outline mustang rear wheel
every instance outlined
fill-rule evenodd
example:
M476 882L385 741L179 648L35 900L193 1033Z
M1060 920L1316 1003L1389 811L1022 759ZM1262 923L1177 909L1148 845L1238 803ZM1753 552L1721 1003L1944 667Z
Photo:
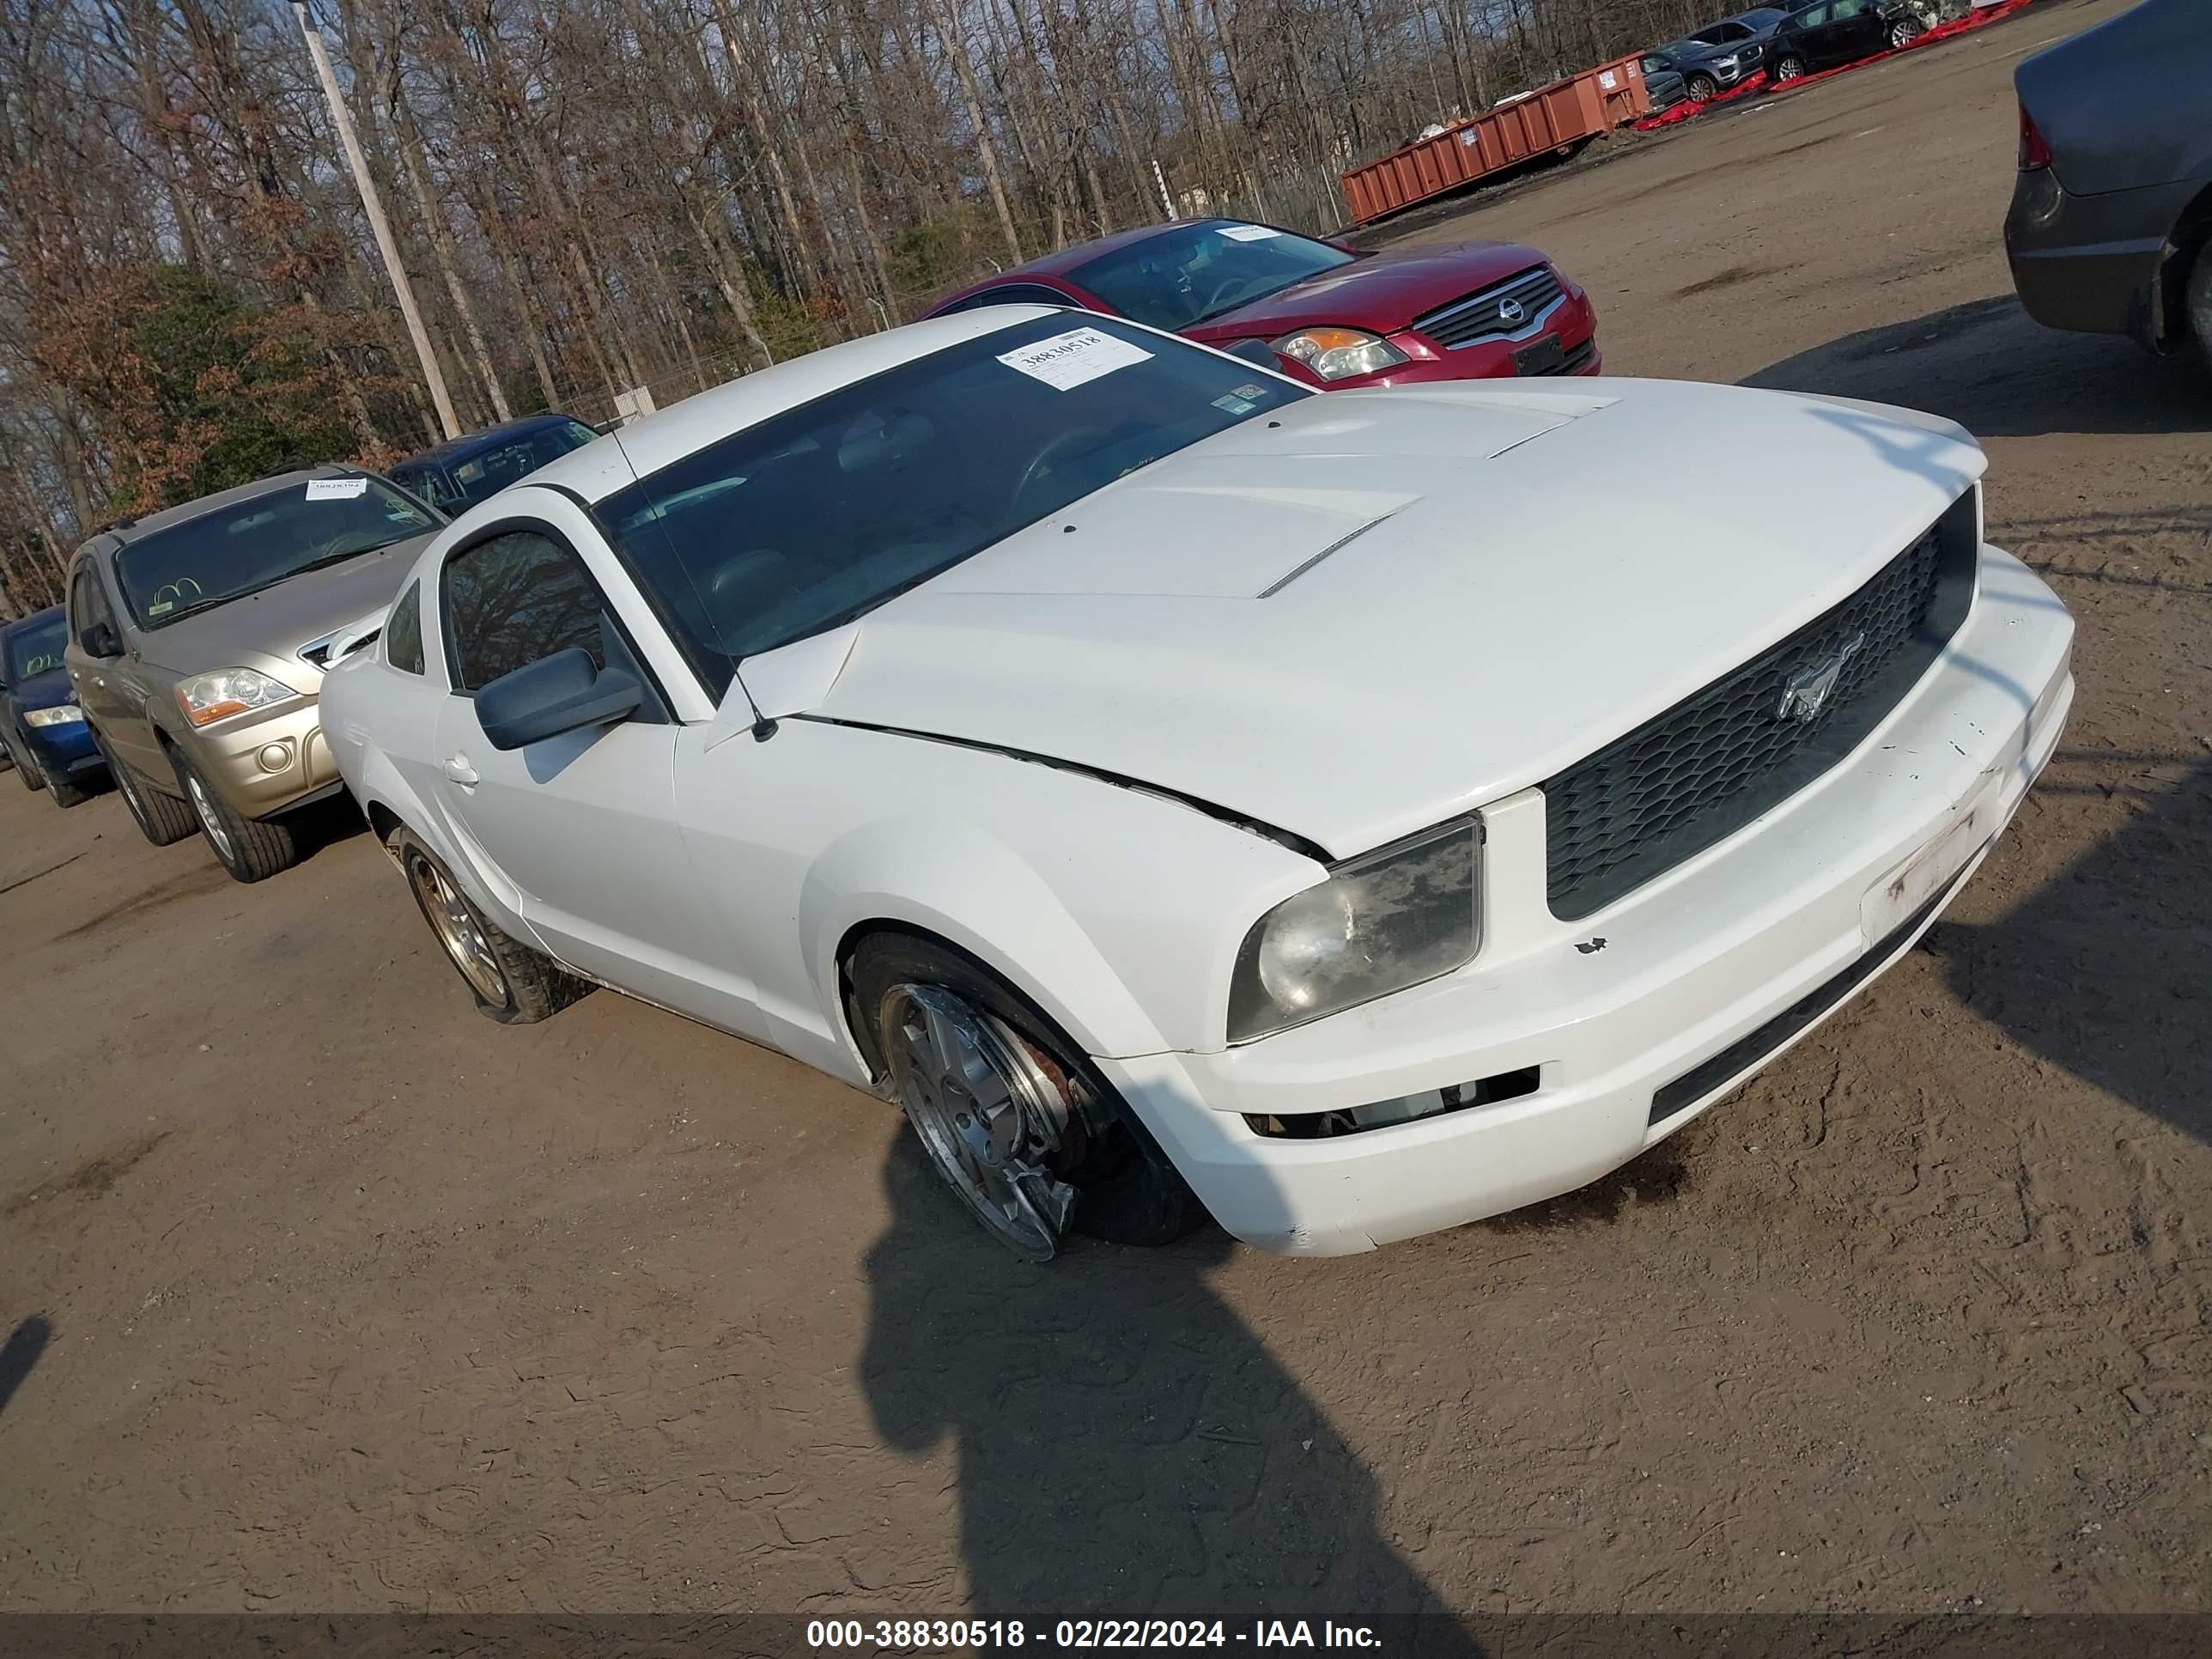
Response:
M396 830L386 843L401 868L427 923L483 1014L502 1024L528 1024L544 1020L596 988L502 931L483 915L432 853L410 830Z
M1033 1005L963 953L909 936L884 933L862 940L848 963L854 1000L882 1069L934 1168L988 1232L1027 1260L1049 1260L1070 1230L1131 1245L1167 1243L1202 1221L1204 1212L1181 1176L1090 1060Z

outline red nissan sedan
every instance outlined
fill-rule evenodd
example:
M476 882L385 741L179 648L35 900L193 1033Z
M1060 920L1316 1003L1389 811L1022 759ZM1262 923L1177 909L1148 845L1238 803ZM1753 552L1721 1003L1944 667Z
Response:
M1362 253L1340 242L1317 240L1264 225L1215 218L1152 226L1073 246L969 286L934 306L931 317L1003 302L1070 305L1127 318L1224 349L1270 349L1287 374L1328 388L1510 376L1599 374L1595 310L1586 293L1531 247L1490 242L1435 245Z

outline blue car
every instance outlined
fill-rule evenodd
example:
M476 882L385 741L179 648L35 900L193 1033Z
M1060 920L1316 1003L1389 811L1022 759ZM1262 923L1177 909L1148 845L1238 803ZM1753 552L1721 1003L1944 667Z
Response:
M64 607L58 605L0 629L0 738L28 789L50 788L57 804L65 809L81 803L106 775L106 763L79 708L62 659L67 636Z

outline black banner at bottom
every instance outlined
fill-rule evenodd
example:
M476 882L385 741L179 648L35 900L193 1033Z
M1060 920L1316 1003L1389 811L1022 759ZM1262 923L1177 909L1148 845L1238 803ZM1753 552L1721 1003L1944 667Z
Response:
M1283 1659L1328 1653L1352 1659L2212 1659L2212 1615L1559 1615L1376 1618L1287 1610L1224 1617L1137 1618L1061 1617L1048 1611L1027 1618L734 1615L139 1615L0 1614L0 1659L819 1659L834 1655L1011 1652L1057 1656L1178 1650L1199 1659L1239 1654Z

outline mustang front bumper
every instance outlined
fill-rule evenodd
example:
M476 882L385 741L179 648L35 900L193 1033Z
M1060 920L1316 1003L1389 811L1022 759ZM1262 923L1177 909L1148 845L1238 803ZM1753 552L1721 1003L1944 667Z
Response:
M2051 591L2009 554L1983 547L1975 606L1943 653L1870 737L1835 768L1757 822L1592 916L1570 926L1552 917L1545 896L1545 801L1527 789L1485 811L1483 949L1458 973L1304 1027L1215 1054L1173 1053L1097 1062L1161 1141L1222 1226L1253 1244L1286 1254L1345 1254L1510 1210L1583 1186L1680 1128L1858 992L1925 930L1986 851L2055 749L2072 700L2071 621ZM1516 1074L1522 1087L1534 1068L1534 1091L1360 1133L1304 1139L1261 1135L1246 1119L1335 1112Z

